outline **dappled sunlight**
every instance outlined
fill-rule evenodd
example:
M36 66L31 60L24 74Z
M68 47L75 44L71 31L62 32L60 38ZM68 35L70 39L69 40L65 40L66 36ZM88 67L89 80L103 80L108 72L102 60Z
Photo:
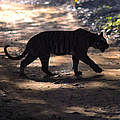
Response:
M67 63L72 64L72 60L70 56L69 57L67 56L54 56L52 57L53 56L50 57L49 66L59 66ZM28 65L32 67L38 66L41 66L41 62L39 58L33 62L33 64Z
M102 79L98 81L89 81L89 82L84 84L84 89L89 89L87 90L92 89L97 89L102 88L100 89L104 88L111 89L120 90L120 87L118 86L109 84L109 81L106 80L110 79L110 75L109 78L104 80L104 77L102 81ZM115 77L113 81L114 82L120 82L120 80L115 80ZM113 78L114 77L112 77L111 82ZM107 78L106 75L105 77Z
M0 55L4 55L5 54L4 51L3 47L0 47Z
M103 87L108 87L110 86L106 83L101 81L91 81L87 83L86 82L85 86L87 89L91 89Z
M40 14L46 14L44 17L40 18L41 20L45 20L45 17L46 15L46 18L49 18L49 14L58 13L60 12L58 11L54 8L38 8L34 9L30 8L32 9L29 8L32 7L33 6L21 4L12 2L2 2L0 6L0 21L3 22L14 24L15 24L21 21L22 22L34 22L33 18L36 17L40 16Z
M72 85L74 84L64 84L66 83L55 84L55 80L53 83L51 80L48 82L45 81L45 77L43 80L42 78L42 82L35 81L33 80L29 80L28 82L28 80L20 82L19 81L15 82L15 84L17 88L29 90L29 89L32 90L40 91L38 90L43 91L47 91L51 90L55 91L53 90L57 91L55 90L62 88L60 89L72 88L76 88ZM58 81L56 78L56 82L61 80L58 79ZM46 79L48 79L47 77Z
M22 47L26 47L26 45L28 41L19 40L18 42L17 40L17 44L21 44L21 42L24 46Z
M68 63L72 64L72 60L71 56L65 55L67 56L56 56L50 57L50 66L60 66L62 64Z
M120 69L106 69L104 72L104 74L107 78L112 79L113 79L113 80L117 78L118 80L120 77Z
M1 6L0 17L1 15L0 21L3 22L14 24L16 24L14 23L18 20L24 20L26 16L27 17L30 17L31 15L29 11L25 12L24 8L25 10L26 8L26 6L25 5L21 5L16 3L10 2L3 2L2 4L1 2L0 8Z
M73 113L74 112L82 114L89 116L94 116L98 114L99 112L99 114L102 113L107 112L103 110L99 107L95 107L87 108L87 109L84 107L79 107L73 106L71 107L67 107L65 111L63 112L69 113Z
M90 52L89 56L91 59L95 61L95 63L99 64L103 64L104 63L105 65L104 61L105 63L105 59L103 59L101 54L91 54Z
M33 99L27 98L27 99L20 97L19 98L20 101L21 99L22 103L32 104L31 103L42 104L45 105L43 104L48 104L43 100L37 99L35 99L31 98Z
M110 51L110 53L109 51L107 55L107 53L103 53L103 55L105 58L112 59L120 59L120 51Z
M32 8L32 6L28 5L21 4L12 2L8 3L10 2L0 2L1 3L0 8L1 9L0 12L0 22L4 22L8 24L13 24L15 28L19 26L17 24L21 23L28 24L26 23L31 23L30 27L34 26L33 27L37 25L38 26L44 23L49 22L59 22L59 24L61 23L66 24L70 22L70 23L75 22L75 20L72 14L70 13L66 13L65 15L65 12L63 8L48 7L44 8L45 7L41 8L43 7L37 8Z
M57 84L56 85L53 83L48 83L50 82L46 83L40 82L30 81L32 82L24 82L20 83L22 82L17 82L16 85L18 88L25 89L38 90L44 90L42 91L47 90L55 89L61 87L61 85Z

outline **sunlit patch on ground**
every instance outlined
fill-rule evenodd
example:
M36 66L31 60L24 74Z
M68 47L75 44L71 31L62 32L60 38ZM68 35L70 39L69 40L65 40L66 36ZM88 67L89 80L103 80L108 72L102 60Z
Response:
M31 104L29 103L33 104L31 103L41 104L45 104L47 103L43 100L29 99L31 98L26 99L22 98L19 97L20 100L24 102L22 103L26 103Z
M0 8L1 9L0 14L0 21L3 22L14 24L15 24L21 21L22 22L34 22L33 20L34 17L38 17L41 14L47 14L45 15L47 19L48 18L50 17L49 14L57 13L61 12L59 11L54 8L40 8L34 9L30 8L33 6L21 4L12 2L0 2L1 3ZM44 16L43 18L42 16L41 20L45 20ZM32 24L36 25L34 23Z
M49 83L51 82L45 83L43 82L45 81L41 82L29 81L31 82L21 82L23 83L18 82L16 83L17 87L18 87L22 89L26 89L37 90L44 90L42 91L47 90L54 90L61 87L62 88L68 88L71 86L69 85L59 84Z
M120 57L120 51L112 51L108 52L108 54L106 53L103 54L104 57L110 59L119 59ZM118 49L119 49L119 48L118 47Z
M104 71L104 75L110 79L114 79L113 80L117 78L118 80L120 77L120 69L107 69Z
M0 55L4 55L4 51L2 47L0 47Z
M58 66L62 64L69 63L73 64L72 63L72 59L71 56L53 56L55 57L51 57L50 60L50 66L56 66L57 65Z
M0 22L4 22L8 24L12 24L14 27L18 27L17 23L24 23L24 24L28 22L29 24L30 22L32 26L36 26L36 25L38 26L44 23L49 22L58 22L62 24L70 23L75 22L75 19L74 19L72 14L70 13L65 13L63 8L56 8L51 7L43 8L45 7L41 8L42 7L38 8L32 8L32 6L28 5L21 4L12 2L8 3L10 2L0 2L1 3L0 8L1 9L0 12ZM71 26L72 28L72 25L68 26L70 27Z
M104 87L109 86L107 84L101 81L92 81L88 83L84 86L88 89L92 89L102 87Z
M98 107L90 108L87 109L87 110L83 107L76 107L72 106L74 107L68 107L66 111L64 112L71 113L75 112L79 114L81 113L84 114L88 116L93 116L97 115L97 112L101 113L105 112L105 111Z

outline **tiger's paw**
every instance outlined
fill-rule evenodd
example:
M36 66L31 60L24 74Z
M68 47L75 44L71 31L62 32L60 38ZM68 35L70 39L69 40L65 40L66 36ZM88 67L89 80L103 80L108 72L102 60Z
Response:
M61 76L57 73L53 73L49 72L51 73L46 76L51 77L58 77Z
M20 72L19 77L25 79L23 78L27 78L26 74L22 73L21 74Z
M78 77L82 75L82 72L81 71L77 71L76 73L75 71L75 76Z
M100 68L96 68L98 69L95 69L96 74L97 73L101 73L103 70Z

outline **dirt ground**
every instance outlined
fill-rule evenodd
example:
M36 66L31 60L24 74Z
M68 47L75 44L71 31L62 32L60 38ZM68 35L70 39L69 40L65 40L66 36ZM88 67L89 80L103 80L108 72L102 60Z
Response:
M48 28L43 28L44 24L36 25L40 20L44 23L51 25L57 25L52 28L58 29L60 24L54 24L54 19L51 23L46 22L52 17L59 23L62 22L63 28L60 29L75 29L76 24L75 19L70 19L72 15L70 12L65 14L61 13L62 14L58 18L54 18L52 13L54 12L57 17L57 10L57 9L49 9L46 11L50 14L45 14L45 10L38 8L34 10L29 14L25 12L29 12L28 7L23 13L28 15L29 21L30 22L22 21L24 16L21 16L18 20L17 16L15 24L11 24L12 21L4 21L9 19L5 17L12 17L6 15L9 8L5 8L4 6L4 11L1 12L1 16L3 14L2 21L3 19L4 23L0 23L2 31L1 30L0 41L1 45L0 46L0 120L120 120L120 64L120 53L119 48L115 47L111 47L103 53L100 53L99 51L92 49L89 50L89 56L98 64L102 67L104 71L100 74L96 74L90 67L80 61L79 65L79 69L84 73L80 78L76 78L73 73L72 68L72 63L71 56L51 56L50 63L50 70L58 72L61 75L59 76L48 78L41 70L41 65L39 59L35 61L26 68L25 72L28 77L23 79L19 77L19 69L20 61L13 61L4 56L3 48L5 44L10 43L13 38L13 46L17 45L17 48L24 46L30 36L38 32L38 29L40 29L39 31L45 30ZM12 5L17 7L11 7L20 12L21 8L22 9L19 5L17 6L13 4ZM13 47L8 50L12 53L14 53L15 48ZM16 15L15 11L10 9L9 11L14 15ZM66 18L68 24L66 26L65 20L63 21L62 17ZM40 15L47 16L43 21ZM37 17L33 16L37 10ZM34 24L32 20L38 21L35 23ZM23 26L26 29L23 32ZM24 24L20 24L19 20ZM3 38L5 39L3 42ZM26 32L26 34L23 33Z

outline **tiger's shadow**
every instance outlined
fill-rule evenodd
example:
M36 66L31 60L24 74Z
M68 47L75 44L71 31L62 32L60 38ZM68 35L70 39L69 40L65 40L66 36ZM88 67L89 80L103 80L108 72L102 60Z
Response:
M56 84L72 84L80 82L87 82L92 81L105 80L104 78L103 80L103 76L105 75L96 75L86 78L85 78L81 76L78 77L72 76L67 75L69 76L65 75L67 76L61 76L60 75L53 77L45 76L42 78L32 77L26 76L26 78L32 80L36 82L50 82Z

